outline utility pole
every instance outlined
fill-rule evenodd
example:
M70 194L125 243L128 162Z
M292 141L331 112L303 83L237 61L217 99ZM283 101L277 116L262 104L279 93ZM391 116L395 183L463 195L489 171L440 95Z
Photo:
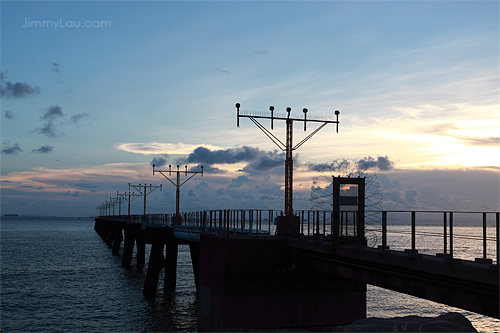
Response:
M122 199L128 202L128 214L130 217L130 203L138 197L143 196L139 194L135 194L134 192L129 192L119 193L117 190L117 196L118 196Z
M169 170L161 170L155 169L155 165L153 163L153 176L157 172L163 175L170 183L176 187L176 216L179 217L180 194L180 187L183 185L197 174L201 174L203 177L203 166L201 166L201 171L188 171L187 164L185 167L185 171L181 171L179 168L179 165L177 165L177 171L172 171L171 165L169 165ZM176 173L176 184L166 175L167 171L170 177L172 172ZM181 183L181 178L180 176L183 172L187 177L189 173L191 176Z
M114 205L118 204L119 209L118 211L118 215L121 216L121 205L123 201L123 198L117 195L117 197L113 198L111 198L112 201Z
M136 185L131 185L129 182L129 191L131 186L132 187L138 191L144 198L144 216L146 216L146 200L147 196L158 188L159 188L161 192L162 189L162 185L161 184L158 186L152 186L150 183L149 188L148 188L147 184L141 185L142 184Z
M291 108L286 107L287 115L281 114L274 114L274 106L268 107L271 113L271 117L261 112L256 112L240 111L240 104L236 102L237 116L237 128L239 124L240 117L249 118L257 127L263 131L266 136L278 146L278 148L286 153L285 166L285 215L290 216L290 224L294 223L293 222L293 159L292 152L301 146L325 126L330 123L335 123L337 134L339 121L338 117L341 111L335 110L336 119L325 119L311 118L307 119L307 115L308 109L303 108L303 117L290 116ZM317 122L322 124L297 144L293 146L293 121L304 122L304 131L306 131L306 122ZM271 129L273 129L274 120L284 120L286 123L286 145L266 128L257 121L260 119L271 119Z
M115 213L115 207L116 203L115 198L111 198L110 196L109 200L110 204L112 207L112 214L114 217Z

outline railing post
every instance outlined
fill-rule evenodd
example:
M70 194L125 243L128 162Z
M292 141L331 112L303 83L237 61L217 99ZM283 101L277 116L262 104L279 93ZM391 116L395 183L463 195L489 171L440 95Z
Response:
M253 224L253 210L250 210L249 213L249 234L252 234Z
M412 241L411 239L412 247L412 253L415 253L415 231L416 217L416 213L417 212L413 211L411 213L411 233Z
M387 211L382 211L382 246L377 247L381 250L385 250L389 249L389 246L387 246Z
M449 220L450 242L450 252L449 250L450 256L450 260L453 260L453 212L450 212L449 215Z
M483 214L483 259L487 259L487 217L485 211Z
M444 244L444 257L446 257L447 253L447 214L448 213L444 212L443 217L443 225L444 231L443 229L444 236L443 240Z
M319 234L319 211L315 212L317 213L316 216L316 240L318 240Z
M273 218L273 210L269 210L268 223L269 221L268 226L268 228L270 234L271 224L273 221L274 223Z
M240 230L242 234L244 229L244 224L245 214L243 210L240 210Z
M310 215L311 211L309 209L308 212L308 222L307 235L310 236Z
M495 213L496 217L495 221L497 234L496 240L497 246L497 267L500 266L499 264L500 262L500 238L497 236L499 236L500 224L500 213Z
M323 211L323 237L327 236L326 235L326 211Z
M497 267L499 266L500 256L500 240L499 235L500 225L500 213L497 212L496 215L496 250L497 254L496 259L496 263Z
M221 235L223 231L222 229L223 227L222 214L222 210L219 210L219 235Z
M301 234L304 235L304 214L305 214L304 210L302 210L301 223Z
M416 213L417 212L413 211L411 213L411 249L405 249L405 252L412 256L419 256L418 254L418 250L416 250L416 245L415 247L416 239Z

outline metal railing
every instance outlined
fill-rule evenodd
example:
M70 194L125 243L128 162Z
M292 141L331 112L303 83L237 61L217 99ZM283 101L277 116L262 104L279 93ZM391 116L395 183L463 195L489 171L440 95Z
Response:
M488 249L493 247L497 264L500 257L500 239L499 235L500 227L500 212L471 212L457 211L453 212L431 211L381 211L381 231L380 229L382 243L378 248L382 250L386 250L390 249L387 238L388 234L405 234L410 236L411 248L404 250L411 254L419 254L416 243L418 237L441 237L443 252L435 254L449 260L456 260L454 252L455 248L454 243L456 239L481 242L482 254L482 258L475 258L475 262L489 263L493 262L492 256L488 257ZM417 215L442 215L442 232L440 233L425 231L423 225L418 225L417 220ZM392 219L400 223L406 219L400 216L410 214L410 230L388 230L388 215L399 215ZM458 227L470 226L472 224L477 225L481 224L482 230L481 235L455 233L454 227ZM488 229L494 229L494 236L488 236ZM495 244L491 247L487 245L492 243ZM377 232L379 230L372 229L371 231ZM424 218L424 223L428 220ZM488 227L488 219L490 225Z
M417 240L433 238L441 238L443 252L435 254L449 260L455 260L456 240L469 240L482 243L474 248L482 247L481 259L476 257L474 261L492 264L494 259L497 264L500 257L499 212L421 211L379 211L381 225L360 226L359 215L356 211L339 211L337 223L334 213L330 211L308 210L294 211L294 215L298 216L300 221L300 237L317 241L332 242L336 245L341 244L343 240L349 240L359 245L366 244L357 239L360 234L364 238L365 233L376 238L375 246L382 250L388 250L395 245L390 243L387 235L392 235L409 242L410 247L403 250L411 255L418 255ZM240 210L208 210L175 214L122 215L106 216L102 218L121 221L127 223L137 223L144 226L169 227L225 236L240 234L245 234L257 236L264 235L274 235L276 231L275 218L283 215L283 211L277 210L238 209ZM482 224L482 235L477 235L456 233L454 228L463 226L464 220ZM425 227L431 219L435 227L436 223L442 223L441 232L428 231ZM494 235L488 234L488 229L494 229ZM429 219L430 215L439 217ZM421 222L417 223L417 216Z

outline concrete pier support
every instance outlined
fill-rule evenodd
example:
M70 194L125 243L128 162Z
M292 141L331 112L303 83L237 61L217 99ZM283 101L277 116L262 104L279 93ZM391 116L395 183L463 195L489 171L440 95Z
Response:
M106 243L108 246L112 246L114 238L114 230L113 223L109 221L107 221L105 231L105 239Z
M199 292L199 272L200 252L200 243L190 243L189 245L193 271L195 282L196 290L198 294Z
M137 229L140 229L140 225L134 224L128 224L127 222L124 226L124 246L122 262L122 266L127 268L131 266L130 265L132 260L133 250L136 239Z
M157 287L159 274L164 263L163 250L164 244L159 242L157 243L153 243L151 247L151 251L148 266L146 278L143 289L143 293L147 296L154 297L156 294Z
M164 291L174 291L176 287L176 275L177 269L178 249L178 245L177 241L172 235L167 236L166 245L165 266L164 283Z
M224 238L211 235L201 235L199 271L199 312L198 317L199 331L214 331L235 328L241 329L250 328L266 330L271 329L302 329L310 331L332 331L335 326L349 324L366 316L366 284L314 271L314 268L291 257L285 237Z
M145 253L146 249L145 230L143 230L139 225L139 227L136 231L136 236L137 256L137 265L142 267L145 263Z
M177 259L178 255L178 241L174 238L172 229L167 227L162 228L148 227L145 232L145 242L151 245L151 250L145 283L144 284L143 293L148 296L152 297L156 295L159 274L162 268L165 267L164 286L164 291L171 291L175 290L176 284ZM164 246L166 249L166 254L164 258Z
M120 221L114 221L113 224L113 238L112 253L114 254L118 254L120 249L121 243L123 239L123 234L122 232L124 223Z

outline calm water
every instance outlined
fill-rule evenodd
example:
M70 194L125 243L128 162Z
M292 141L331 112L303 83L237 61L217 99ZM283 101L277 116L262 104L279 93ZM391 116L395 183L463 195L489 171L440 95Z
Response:
M89 219L84 220L55 218L34 219L22 218L1 218L1 331L6 332L83 332L96 331L119 332L160 331L191 332L197 330L197 302L188 246L179 246L177 291L164 294L161 275L156 301L149 301L141 294L147 267L136 268L133 261L130 269L121 268L121 256L114 255L93 229L94 221ZM446 312L455 311L463 313L479 331L499 331L500 321L446 306L374 287L368 286L368 316L387 317L411 315L436 316ZM442 252L440 240L435 240L437 252ZM462 231L482 233L480 228ZM406 249L407 240L402 239L400 246ZM440 227L426 226L431 231ZM459 247L477 247L463 244Z

